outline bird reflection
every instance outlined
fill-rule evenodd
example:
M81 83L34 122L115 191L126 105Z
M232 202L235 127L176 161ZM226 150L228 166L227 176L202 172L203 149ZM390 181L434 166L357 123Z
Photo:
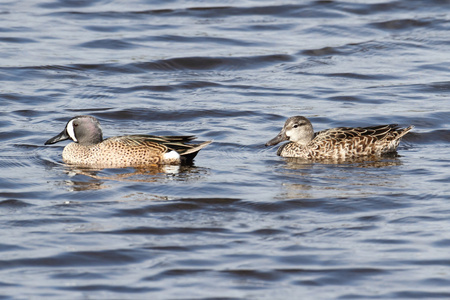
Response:
M286 164L286 168L291 169L308 169L312 168L317 165L336 165L353 167L358 168L378 168L392 166L398 166L402 164L401 160L397 159L400 156L392 154L392 155L380 157L370 157L347 159L332 159L320 160L320 163L315 163L310 160L306 160L301 158L284 158Z
M307 199L311 198L315 199L323 197L350 197L355 196L362 197L379 192L379 187L390 187L401 188L397 183L398 176L388 171L382 172L374 171L373 169L390 167L402 165L402 161L396 156L391 157L355 159L349 160L321 160L320 163L313 163L309 160L305 160L300 158L284 158L284 164L280 164L277 170L282 179L282 183L283 189L278 198L283 199Z
M105 183L112 181L131 182L162 182L170 178L170 180L176 179L181 181L194 180L205 175L206 171L202 168L198 168L192 165L161 165L147 166L144 168L131 168L109 169L88 168L82 167L69 166L65 165L65 173L69 175L70 179L66 180L65 183L71 190L76 191L96 190L108 188L111 186Z

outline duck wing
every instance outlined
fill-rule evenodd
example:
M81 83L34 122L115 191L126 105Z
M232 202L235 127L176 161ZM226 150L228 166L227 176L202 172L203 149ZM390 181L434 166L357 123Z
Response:
M359 137L370 137L376 140L382 140L388 138L395 138L402 132L397 124L390 124L386 125L382 125L365 127L341 127L324 130L316 133L313 140L316 142L331 140L338 142L343 140L356 138Z
M211 143L211 141L200 143L202 144L185 144L197 138L194 136L166 136L144 135L128 135L122 136L112 137L106 140L113 141L113 139L115 143L120 143L128 147L138 147L151 148L161 153L165 153L174 150L181 155L186 155L194 152L198 152L202 148L207 145Z

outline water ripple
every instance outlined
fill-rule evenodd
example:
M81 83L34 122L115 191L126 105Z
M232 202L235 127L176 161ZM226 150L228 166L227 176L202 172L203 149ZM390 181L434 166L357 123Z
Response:
M274 64L291 61L294 59L288 55L269 55L267 56L243 57L194 57L176 58L152 62L132 64L135 67L141 69L155 71L193 70L240 70L260 68L269 64Z
M49 1L9 1L0 4L0 26L2 49L0 56L1 106L0 202L2 234L0 269L3 298L94 299L281 299L363 299L448 298L448 257L449 171L448 145L450 141L448 100L450 95L448 52L448 1L310 1L299 3L228 1L213 4L202 1L77 1L53 0ZM72 116L88 113L100 119L105 137L126 134L197 135L199 140L214 140L189 166L157 166L144 169L91 169L63 164L61 154L68 141L45 147L44 141L58 133ZM276 147L264 147L264 143L279 132L287 116L304 115L311 119L316 130L342 126L364 126L395 123L416 126L400 143L398 155L368 160L309 162L276 156Z

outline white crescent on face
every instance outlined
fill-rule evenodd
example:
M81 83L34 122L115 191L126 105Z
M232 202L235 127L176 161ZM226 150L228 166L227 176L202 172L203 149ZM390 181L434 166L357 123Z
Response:
M67 125L67 129L66 129L69 136L74 142L78 142L75 136L74 128L73 124L74 120L71 120Z

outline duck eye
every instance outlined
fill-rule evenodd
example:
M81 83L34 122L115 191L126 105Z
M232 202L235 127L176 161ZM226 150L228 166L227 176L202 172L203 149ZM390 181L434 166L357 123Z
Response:
M297 124L293 125L293 128L298 128L298 126L300 125Z

